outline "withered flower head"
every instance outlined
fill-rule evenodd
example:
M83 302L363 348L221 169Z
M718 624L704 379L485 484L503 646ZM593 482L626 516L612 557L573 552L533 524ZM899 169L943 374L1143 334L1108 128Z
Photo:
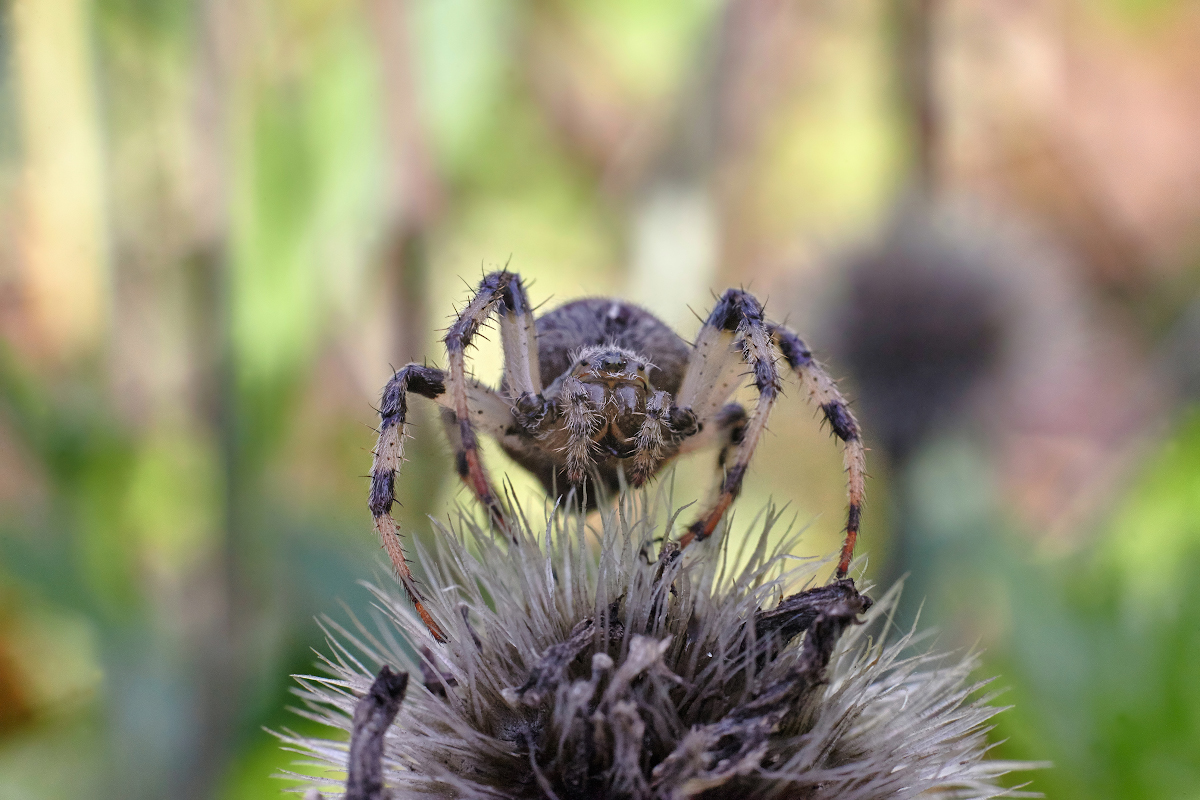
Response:
M767 537L780 518L769 509L753 527L759 535L739 554L717 536L671 560L650 556L662 529L659 516L626 498L592 531L579 513L553 513L540 533L520 524L509 542L462 513L454 526L439 526L436 551L419 555L428 576L426 598L449 642L438 644L396 587L372 589L383 612L376 629L333 626L327 677L299 677L307 717L355 733L352 741L283 735L289 746L316 759L307 764L344 771L355 762L346 797L545 798L836 798L843 800L921 797L978 798L1014 795L996 786L997 778L1022 764L986 760L988 720L999 711L969 678L976 660L915 652L911 633L884 644L890 596L875 605L848 580L813 588L813 577L824 562L794 560L786 555L794 539L770 548ZM393 665L410 675L406 685L384 665ZM332 778L322 790L342 792Z

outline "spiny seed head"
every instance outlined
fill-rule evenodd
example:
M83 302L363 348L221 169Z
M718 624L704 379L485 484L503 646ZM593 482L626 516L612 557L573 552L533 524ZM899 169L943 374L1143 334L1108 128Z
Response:
M912 633L883 642L892 592L875 606L848 581L812 588L821 561L791 559L795 537L769 537L780 516L770 508L755 523L749 552L733 552L722 535L688 548L683 558L647 559L665 526L661 507L627 496L593 528L579 512L551 513L538 534L523 520L512 525L514 540L502 539L464 513L451 526L438 525L436 549L419 555L428 579L426 602L450 640L435 642L396 586L371 589L384 616L352 631L326 620L332 653L323 659L330 676L299 676L304 717L350 732L356 705L384 664L411 674L403 704L383 743L383 775L393 798L787 798L859 800L918 797L977 798L1018 795L997 787L996 780L1010 770L1034 765L986 760L988 720L999 711L969 678L977 661L916 652ZM315 767L346 770L347 744L339 740L283 734L289 747L316 759ZM342 791L334 781L292 774L314 785Z

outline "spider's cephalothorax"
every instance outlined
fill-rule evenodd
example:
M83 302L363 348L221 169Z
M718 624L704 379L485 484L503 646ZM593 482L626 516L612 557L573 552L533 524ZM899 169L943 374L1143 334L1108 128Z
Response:
M583 500L594 505L598 492L588 485L597 480L608 494L617 491L622 467L631 483L642 484L666 459L665 448L696 432L697 425L691 412L670 406L670 399L678 390L689 354L688 344L648 312L628 303L605 299L586 299L567 304L537 319L537 356L546 388L539 396L517 397L514 415L517 430L534 431L534 437L501 437L500 444L512 458L536 475L550 494L561 495L574 486L584 486ZM501 394L509 393L508 380L501 383ZM647 439L657 435L661 441Z
M616 299L586 299L572 302L535 319L519 275L507 271L488 274L446 333L447 370L412 363L395 373L383 391L380 432L372 472L370 505L377 530L411 600L435 637L445 638L422 603L402 551L391 512L395 475L402 461L409 391L438 401L456 457L456 469L499 527L506 527L506 515L479 456L477 433L488 433L515 460L535 475L552 495L560 496L579 488L588 503L596 503L597 489L616 492L622 471L631 485L640 486L675 457L710 445L718 448L717 464L723 475L714 499L680 539L679 547L709 537L738 493L749 462L780 388L776 354L795 372L844 446L850 498L846 536L836 576L846 576L857 534L863 498L864 452L856 421L833 383L795 332L765 319L760 302L745 291L729 289L718 301L691 346L646 310ZM494 311L499 317L505 372L499 389L491 388L465 374L465 350ZM751 413L730 399L749 375L759 396Z

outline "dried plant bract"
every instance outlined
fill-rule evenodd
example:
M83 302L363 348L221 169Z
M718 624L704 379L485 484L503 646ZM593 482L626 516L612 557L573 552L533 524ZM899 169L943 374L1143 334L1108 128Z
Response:
M1020 795L997 787L997 778L1022 764L986 760L988 721L998 710L969 677L976 660L920 653L910 633L885 644L889 596L874 604L849 578L814 586L815 573L826 563L788 558L795 537L770 536L779 516L769 509L755 524L745 553L734 552L720 533L671 560L646 558L666 526L665 514L629 494L590 528L581 512L548 513L544 529L532 530L522 515L503 535L463 514L438 532L435 552L418 554L428 577L426 610L446 637L442 643L394 587L373 588L382 614L373 624L344 627L331 623L327 676L301 676L302 714L351 734L351 741L283 735L314 769L350 771L350 781L308 779L310 795L345 792L346 798L787 798L859 800L918 797L975 798ZM410 675L405 688L391 668Z

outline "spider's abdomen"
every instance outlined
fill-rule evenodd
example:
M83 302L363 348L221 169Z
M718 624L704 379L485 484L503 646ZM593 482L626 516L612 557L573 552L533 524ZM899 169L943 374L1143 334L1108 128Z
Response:
M654 387L674 395L680 386L690 353L690 346L671 329L646 310L623 300L601 298L589 298L568 303L536 319L538 354L543 382L547 386L570 367L573 355L582 347L611 344L640 354L657 367L649 376Z

